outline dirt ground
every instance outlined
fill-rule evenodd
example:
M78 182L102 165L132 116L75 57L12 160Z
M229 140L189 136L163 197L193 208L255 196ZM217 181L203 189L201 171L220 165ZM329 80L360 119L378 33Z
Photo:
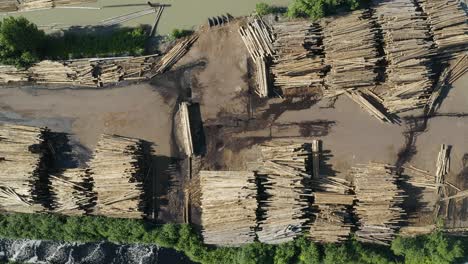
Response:
M54 90L31 88L14 88L0 89L0 121L12 122L37 126L46 126L57 132L64 132L71 133L81 145L92 150L96 144L99 137L102 133L116 134L124 136L140 138L155 143L156 151L159 155L171 156L173 154L172 147L172 113L176 102L177 96L162 96L159 89L147 84L138 84L129 86L107 89L68 89Z

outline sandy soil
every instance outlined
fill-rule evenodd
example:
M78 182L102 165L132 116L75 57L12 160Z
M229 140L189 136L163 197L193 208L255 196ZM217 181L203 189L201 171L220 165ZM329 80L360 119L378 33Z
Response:
M203 105L202 112L202 117L205 123L219 123L221 119L247 119L249 99L248 95L249 87L247 81L247 60L248 56L247 51L238 32L238 22L231 22L233 23L225 26L208 29L201 32L198 40L184 58L177 63L176 67L181 65L188 64L201 60L206 61L206 66L196 74L195 84L192 88L192 101L197 102Z
M147 84L140 84L125 87L97 90L99 89L74 90L70 89L56 90L21 88L0 89L0 121L5 121L40 126L47 126L54 131L72 133L81 144L90 149L94 148L100 134L107 133L139 138L155 143L157 154L171 156L172 152L171 140L172 130L172 113L176 101L175 97L161 96L157 89Z

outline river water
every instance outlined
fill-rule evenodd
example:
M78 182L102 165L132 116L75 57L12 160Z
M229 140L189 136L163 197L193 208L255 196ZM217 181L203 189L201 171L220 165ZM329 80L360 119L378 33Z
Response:
M207 18L224 14L229 13L234 16L247 15L254 11L256 3L261 2L282 6L287 6L290 0L184 0L166 0L160 2L172 5L165 9L158 26L158 34L168 34L173 28L193 29L197 26L207 22ZM60 9L33 11L11 14L14 16L23 16L40 26L46 31L50 31L50 25L64 26L79 25L97 25L101 21L108 18L130 13L148 8L145 0L99 0L97 3L85 4L81 6L88 7L98 7L102 8L98 10L86 9ZM152 14L129 21L123 24L125 26L134 26L140 24L153 24L156 15ZM0 17L8 15L3 13Z
M163 264L169 263L178 264L192 264L189 260L181 254L174 250L170 249L160 248L156 246L142 245L120 245L107 242L93 243L70 243L49 241L27 240L16 240L0 239L0 262L2 263L7 261L20 263L75 264L83 263L90 264Z

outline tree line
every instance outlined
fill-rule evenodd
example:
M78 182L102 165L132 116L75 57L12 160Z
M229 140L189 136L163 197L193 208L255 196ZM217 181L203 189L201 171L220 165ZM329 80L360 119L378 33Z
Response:
M291 18L309 18L314 20L341 12L353 10L366 6L368 4L368 0L293 0L290 5L286 8L275 6L269 5L263 2L256 4L256 12L258 15L262 15L283 13Z
M14 239L33 239L75 242L95 242L104 240L117 243L135 243L154 244L164 247L176 249L187 255L191 260L201 263L270 264L287 264L291 263L304 264L322 263L329 264L351 263L374 264L406 263L411 264L439 263L437 264L462 263L468 260L468 238L448 236L439 231L426 235L414 237L397 237L389 247L361 243L352 238L341 244L319 244L311 242L306 237L301 237L291 242L278 245L269 245L256 242L239 248L231 248L215 247L204 245L199 235L192 226L185 224L157 224L148 221L135 219L119 219L94 216L64 216L49 214L16 214L0 214L0 237Z
M67 30L62 33L50 34L46 34L35 25L23 17L7 17L0 22L0 64L13 65L20 68L28 67L34 63L44 59L61 60L91 57L99 57L129 55L140 55L144 53L145 45L148 35L143 27L131 28L117 28L105 31L98 29L85 29L87 32L81 32L76 29Z

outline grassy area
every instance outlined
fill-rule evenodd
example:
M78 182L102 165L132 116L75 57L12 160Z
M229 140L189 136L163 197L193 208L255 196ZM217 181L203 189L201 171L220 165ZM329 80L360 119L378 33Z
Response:
M273 263L277 264L298 263L323 263L327 264L352 263L370 263L374 264L385 263L448 263L461 263L466 256L468 242L466 238L448 237L439 232L435 232L429 235L412 238L398 238L393 241L391 247L387 247L363 244L352 239L341 245L330 244L320 245L311 242L304 238L299 238L292 242L275 246L258 243L254 243L240 248L221 248L209 247L203 244L199 236L190 225L176 225L172 224L156 225L142 220L124 219L116 219L90 216L76 217L68 217L45 214L1 214L0 219L0 237L15 239L21 238L51 240L89 242L105 240L117 243L140 243L155 244L183 252L194 261L202 263L235 263L250 264Z
M67 31L60 35L48 35L43 31L38 29L36 25L21 17L17 18L11 17L7 17L0 22L0 63L20 67L27 67L36 62L41 60L48 59L58 60L88 57L99 57L129 55L139 55L143 54L147 37L147 33L141 27L135 28L120 28L103 33L104 32L79 33L72 31Z

